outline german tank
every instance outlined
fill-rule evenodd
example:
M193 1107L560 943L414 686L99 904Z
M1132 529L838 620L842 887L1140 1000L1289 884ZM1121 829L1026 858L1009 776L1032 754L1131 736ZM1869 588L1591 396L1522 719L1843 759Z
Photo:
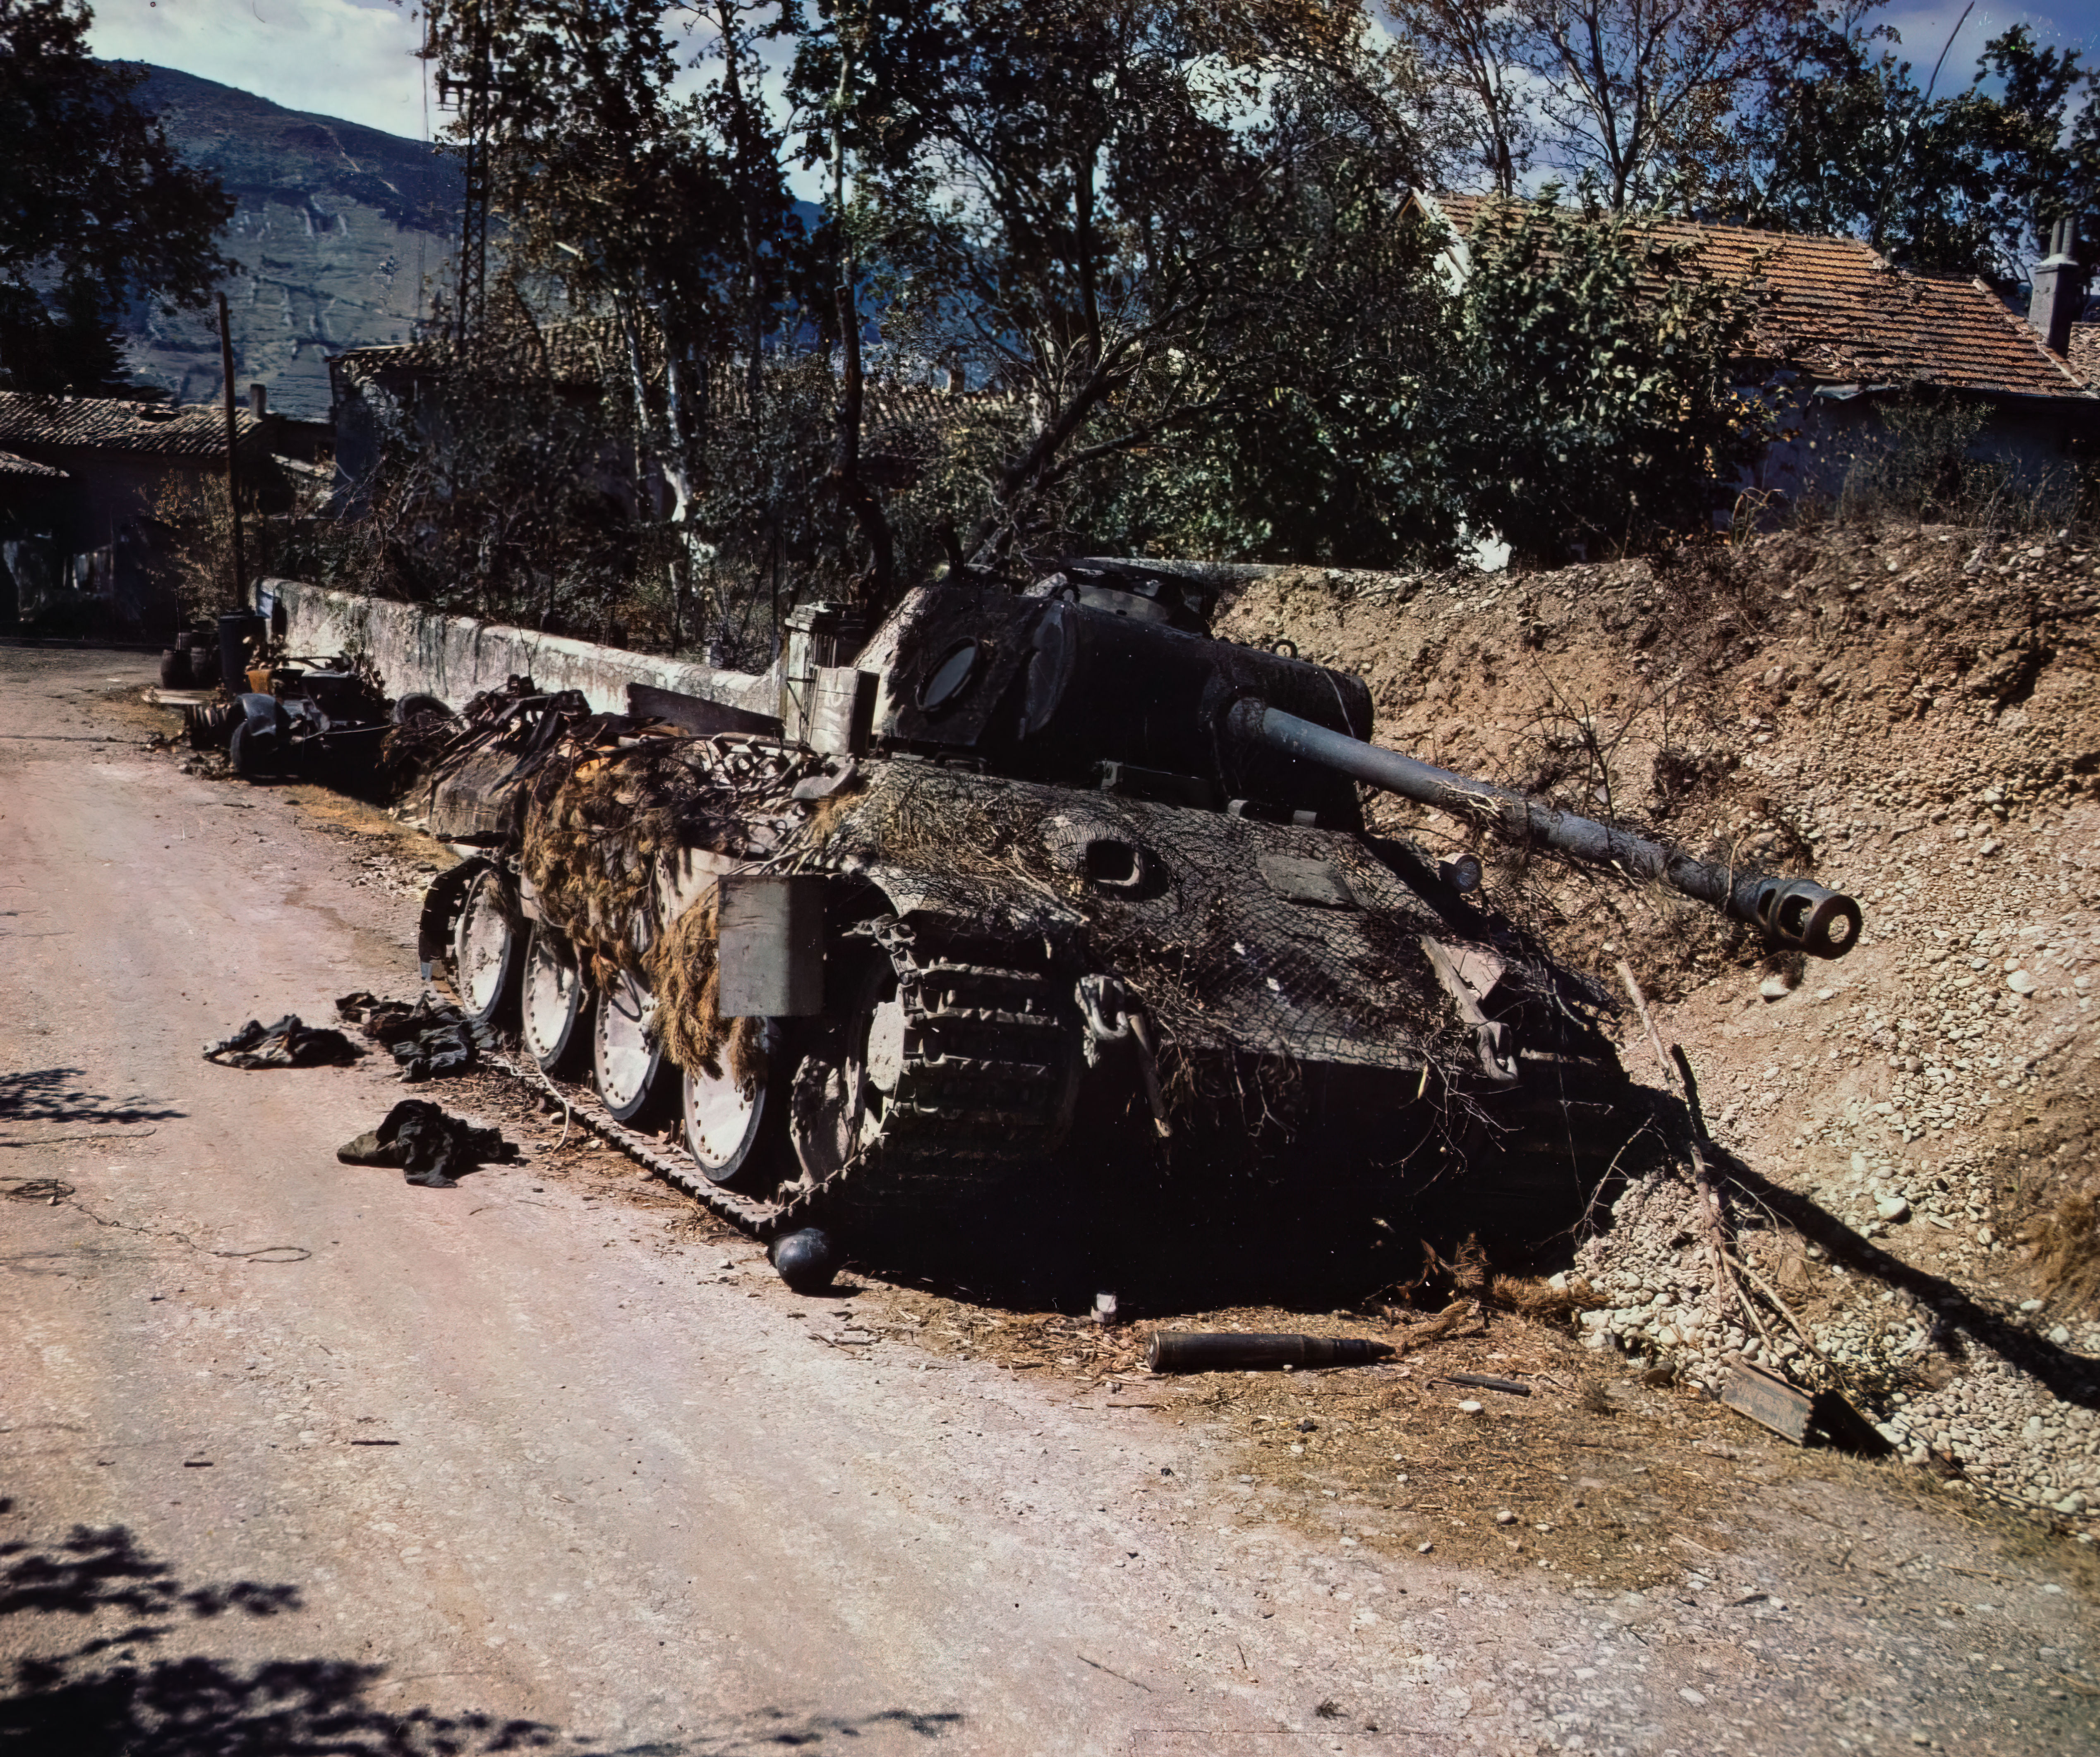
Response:
M1626 1140L1635 1107L1603 1023L1608 997L1480 904L1480 867L1365 834L1359 783L1404 791L1496 832L1677 889L1748 922L1778 947L1836 957L1857 938L1858 905L1810 882L1744 875L1370 745L1372 702L1357 676L1210 636L1211 589L1198 579L1145 568L1072 566L1021 592L992 582L943 582L912 590L871 632L830 605L798 610L763 712L693 699L654 702L678 720L590 714L579 698L519 694L484 711L430 780L430 829L471 856L433 885L423 918L426 975L448 970L478 1017L515 1028L549 1077L589 1074L609 1118L659 1169L766 1237L819 1227L842 1237L995 1207L1001 1192L1165 1180L1179 1203L1221 1212L1234 1189L1350 1191L1380 1214L1411 1191L1464 1190L1490 1208L1579 1182Z

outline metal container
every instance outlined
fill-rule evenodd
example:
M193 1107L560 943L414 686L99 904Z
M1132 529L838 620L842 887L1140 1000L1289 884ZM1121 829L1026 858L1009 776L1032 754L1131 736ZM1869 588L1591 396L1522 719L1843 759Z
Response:
M267 639L267 622L264 617L253 610L225 613L218 618L218 682L230 691L237 694L246 690L251 653Z

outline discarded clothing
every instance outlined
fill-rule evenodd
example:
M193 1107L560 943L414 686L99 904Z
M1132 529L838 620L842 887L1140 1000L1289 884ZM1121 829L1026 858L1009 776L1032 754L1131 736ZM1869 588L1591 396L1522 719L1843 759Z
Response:
M515 1147L504 1139L500 1130L476 1128L426 1100L404 1100L395 1105L376 1130L359 1136L338 1150L338 1159L344 1164L399 1167L409 1183L432 1188L454 1188L457 1179L484 1162L510 1163L518 1156Z
M267 1027L251 1019L231 1036L204 1046L204 1057L225 1066L249 1069L342 1064L355 1061L363 1053L342 1033L332 1028L306 1027L298 1015L287 1015Z
M426 990L417 1003L380 1000L368 991L357 991L337 1000L338 1015L359 1026L364 1036L384 1046L402 1067L402 1081L413 1083L439 1076L465 1072L474 1065L480 1050L494 1047L493 1034L484 1026L469 1019L462 1011Z

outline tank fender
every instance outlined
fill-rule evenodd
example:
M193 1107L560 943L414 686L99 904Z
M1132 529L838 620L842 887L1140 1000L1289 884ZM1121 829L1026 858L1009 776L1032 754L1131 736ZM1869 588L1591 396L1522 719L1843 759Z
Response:
M289 720L282 703L271 694L249 692L236 697L236 708L251 729L251 735L277 737L289 730Z
M494 861L479 857L467 859L435 877L426 891L419 918L417 946L421 980L428 983L440 973L452 975L452 938L469 887L482 870L494 865Z

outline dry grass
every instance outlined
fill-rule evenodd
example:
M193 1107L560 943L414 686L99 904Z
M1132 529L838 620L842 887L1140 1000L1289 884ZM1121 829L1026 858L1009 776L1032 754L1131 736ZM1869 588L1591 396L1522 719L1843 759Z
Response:
M2054 1209L2029 1224L2027 1234L2036 1250L2035 1267L2043 1290L2050 1298L2072 1310L2090 1309L2100 1297L2100 1205L2089 1191L2080 1191L2062 1198Z
M937 1354L987 1362L1114 1407L1149 1409L1188 1428L1206 1427L1228 1449L1220 1473L1241 1481L1242 1521L1286 1524L1331 1540L1338 1530L1368 1550L1418 1554L1498 1571L1537 1570L1604 1587L1641 1587L1680 1578L1685 1568L1739 1540L1744 1487L1783 1475L1825 1473L1838 1460L1788 1447L1732 1413L1688 1392L1643 1386L1615 1357L1583 1350L1564 1328L1463 1300L1438 1313L1367 1318L1252 1306L1190 1314L1167 1321L1168 1328L1372 1336L1405 1352L1381 1366L1321 1372L1151 1376L1141 1366L1149 1323L1108 1330L1062 1313L999 1311L870 1280L862 1321L877 1332ZM1529 1383L1528 1398L1451 1384L1445 1376L1462 1371Z
M712 888L654 942L642 961L655 1001L655 1028L665 1055L679 1067L721 1077L725 1050L732 1076L746 1094L754 1092L766 1071L762 1020L751 1017L725 1021L718 1011L718 891Z

